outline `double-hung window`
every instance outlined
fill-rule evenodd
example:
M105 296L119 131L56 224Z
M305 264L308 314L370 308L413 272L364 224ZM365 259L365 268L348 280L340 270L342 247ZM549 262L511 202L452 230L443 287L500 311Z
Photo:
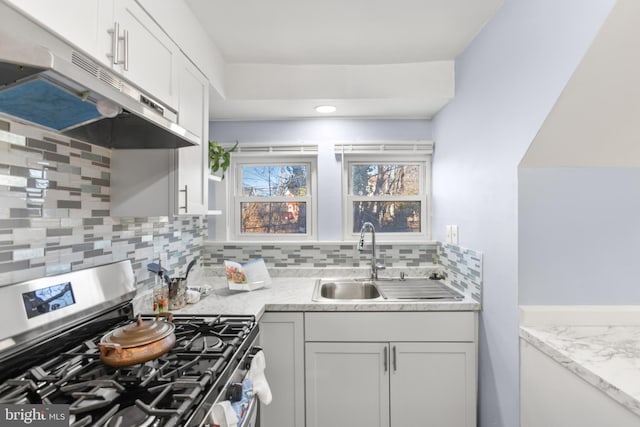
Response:
M429 192L430 186L432 143L426 142L419 145L375 145L347 146L339 147L344 151L343 162L343 179L345 239L352 239L359 234L364 223L369 222L374 225L378 237L382 240L423 240L429 237Z
M317 146L303 146L296 148L279 146L276 150L261 147L241 146L239 152L232 155L234 175L230 218L233 238L244 240L306 240L316 238L314 197L316 184L316 156Z

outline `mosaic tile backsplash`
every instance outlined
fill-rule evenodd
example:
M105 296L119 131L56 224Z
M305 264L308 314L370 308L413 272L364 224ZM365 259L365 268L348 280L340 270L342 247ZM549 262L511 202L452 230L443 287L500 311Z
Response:
M438 243L437 252L437 263L442 266L448 283L476 301L481 303L482 278L482 253L470 249L464 248L454 245Z
M165 217L119 218L110 216L111 150L0 119L0 286L127 259L132 261L138 287L144 289L152 285L153 279L146 270L147 263L160 259L160 254L167 254L168 268L172 275L180 275L189 261L197 256L201 257L200 265L209 269L221 268L225 258L245 262L257 258L264 258L268 266L286 272L287 267L306 268L368 268L370 264L370 247L361 253L356 250L354 242L279 243L275 244L206 242L207 226L205 217ZM449 283L480 302L482 279L482 253L456 246L429 242L421 244L377 244L377 257L389 268L418 268L440 265Z
M283 243L273 244L207 242L203 254L203 263L205 267L221 267L225 259L232 260L242 263L258 258L263 258L269 267L282 268L290 267L313 268L338 267L363 268L370 268L370 246L366 245L364 251L360 253L355 247L356 243L319 242L306 244ZM377 256L378 260L383 262L388 267L420 267L426 264L435 264L437 260L437 249L435 243L419 244L383 244L376 244Z
M223 273L223 263L225 259L243 263L262 257L273 275L288 276L303 269L325 269L333 274L335 268L366 269L370 268L370 246L365 247L365 251L360 254L352 243L321 242L305 244L293 243L264 244L256 243L229 243L207 241L203 251L203 265L214 275ZM435 271L443 273L447 282L464 294L476 301L481 303L482 275L482 254L473 250L437 242L431 242L420 244L377 244L377 259L383 261L388 270L407 271L411 274ZM287 268L291 268L291 273L287 273ZM431 270L430 266L437 267Z
M110 216L110 182L111 150L0 119L0 286L40 277L127 259L131 259L139 287L150 286L153 280L145 269L148 263L159 259L161 253L167 254L168 268L173 275L184 273L183 268L194 256L200 256L206 233L206 219L202 217L173 217L115 218Z

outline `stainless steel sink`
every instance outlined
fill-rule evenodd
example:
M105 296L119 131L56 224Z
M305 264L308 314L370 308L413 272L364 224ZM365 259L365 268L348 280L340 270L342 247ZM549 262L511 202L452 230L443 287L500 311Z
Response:
M316 283L312 297L313 301L329 301L333 300L352 301L423 301L427 300L438 301L458 301L464 299L462 295L441 282L424 278L410 278L408 279L379 279L375 280L363 279L319 279Z
M407 279L384 279L376 280L375 283L379 291L385 299L392 300L438 300L443 301L462 300L463 296L440 281L423 278L409 278Z
M319 280L314 293L314 297L319 297L327 299L340 300L370 300L382 297L373 282L360 280L345 280L325 281Z

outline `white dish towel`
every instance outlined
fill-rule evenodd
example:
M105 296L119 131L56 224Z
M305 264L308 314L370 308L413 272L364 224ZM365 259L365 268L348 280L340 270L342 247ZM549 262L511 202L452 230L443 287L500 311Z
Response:
M265 356L263 351L258 351L253 358L248 372L246 378L250 379L253 383L253 388L254 392L262 403L266 405L270 404L272 400L272 394L269 385L265 376L264 371L266 364Z
M221 427L237 427L238 423L238 419L236 414L232 407L230 402L228 400L226 401L219 402L214 405L212 410L213 416L213 423Z

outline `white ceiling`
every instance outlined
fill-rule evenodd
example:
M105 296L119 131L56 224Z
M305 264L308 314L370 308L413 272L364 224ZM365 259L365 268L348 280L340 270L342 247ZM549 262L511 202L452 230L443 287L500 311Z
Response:
M186 0L226 62L223 93L213 92L210 117L215 120L270 119L305 117L318 117L312 106L331 103L338 107L333 117L375 117L430 118L450 100L454 92L453 62L494 14L503 0L268 0Z

